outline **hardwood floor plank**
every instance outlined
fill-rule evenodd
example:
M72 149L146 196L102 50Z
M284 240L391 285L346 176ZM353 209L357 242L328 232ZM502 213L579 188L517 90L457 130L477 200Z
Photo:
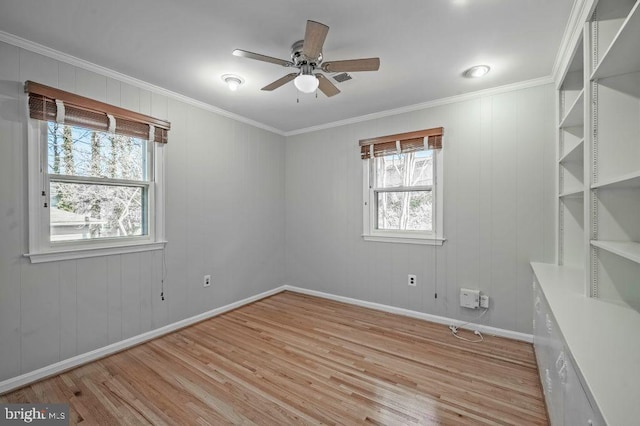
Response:
M291 292L284 292L5 395L0 397L0 402L69 402L71 424L219 425L224 424L365 424L388 425L403 424L452 425L548 425L532 344L489 336L480 344L469 344L454 338L446 326Z

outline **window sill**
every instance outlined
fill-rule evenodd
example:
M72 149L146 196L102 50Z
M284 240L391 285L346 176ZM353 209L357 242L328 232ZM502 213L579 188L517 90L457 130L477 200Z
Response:
M363 239L366 241L393 243L416 244L423 245L427 245L442 246L446 240L445 238L435 237L420 237L398 236L391 236L369 235L362 235Z
M60 250L35 253L28 253L23 256L30 258L31 263L39 263L78 259L103 256L159 250L164 249L167 241L156 242L106 247L95 247L78 249Z

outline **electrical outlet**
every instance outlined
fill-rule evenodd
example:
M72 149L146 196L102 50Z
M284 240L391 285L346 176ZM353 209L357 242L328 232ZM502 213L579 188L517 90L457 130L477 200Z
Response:
M485 295L481 295L480 298L480 307L483 308L489 308L489 296Z
M417 284L417 280L416 275L410 274L408 276L408 285L410 286L414 286L414 288Z
M205 275L204 278L203 283L203 287L209 287L211 284L211 275Z

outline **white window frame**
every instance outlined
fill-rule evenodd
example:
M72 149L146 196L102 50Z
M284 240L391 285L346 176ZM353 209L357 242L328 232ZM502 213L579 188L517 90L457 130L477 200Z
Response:
M377 191L374 187L375 177L375 168L373 164L375 156L363 161L363 240L368 241L432 245L442 245L446 239L443 236L443 222L444 218L443 201L443 149L434 149L433 154L433 184L431 188L434 205L432 215L432 231L408 231L375 229L376 215ZM424 189L429 187L411 187L418 189Z
M47 142L48 132L48 122L34 119L28 119L28 155L29 227L29 253L25 254L34 263L57 261L164 249L165 245L164 213L165 197L165 173L164 144L148 141L149 158L151 157L149 174L154 179L140 182L140 187L147 187L148 202L147 235L142 236L50 242L49 177L46 160L48 152ZM99 183L100 178L83 178L69 177L68 179L81 183ZM47 192L46 197L42 195L43 187Z

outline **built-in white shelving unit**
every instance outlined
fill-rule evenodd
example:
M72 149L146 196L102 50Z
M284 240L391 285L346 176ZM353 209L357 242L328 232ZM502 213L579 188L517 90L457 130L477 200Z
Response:
M589 295L616 303L624 304L640 312L640 267L639 263L640 231L640 2L636 0L599 0L590 24L591 50L591 61L588 81L592 98L589 113L591 117L587 133L591 136L589 145L592 159L590 166L590 184L588 202L590 254L588 262L589 274Z
M584 262L583 246L584 222L583 212L584 208L584 107L585 103L583 45L581 41L575 50L567 73L561 84L558 94L559 101L558 132L558 229L558 243L559 263L564 265L581 266Z
M640 390L638 375L629 376L640 364L640 340L636 337L640 323L640 0L584 0L585 10L582 32L577 26L573 34L576 41L558 85L557 216L557 265L533 266L541 293L547 299L550 312L544 323L560 327L559 332L544 332L534 320L534 341L536 352L545 347L564 347L567 353L555 360L541 351L538 361L543 383L559 381L563 392L544 390L553 424L584 424L565 409L572 395L563 384L565 356L573 361L568 363L574 368L595 414L592 424L598 424L597 413L607 424L634 424L638 421ZM600 351L593 349L607 339L611 343ZM594 329L603 334L597 338ZM548 353L559 354L549 348Z

